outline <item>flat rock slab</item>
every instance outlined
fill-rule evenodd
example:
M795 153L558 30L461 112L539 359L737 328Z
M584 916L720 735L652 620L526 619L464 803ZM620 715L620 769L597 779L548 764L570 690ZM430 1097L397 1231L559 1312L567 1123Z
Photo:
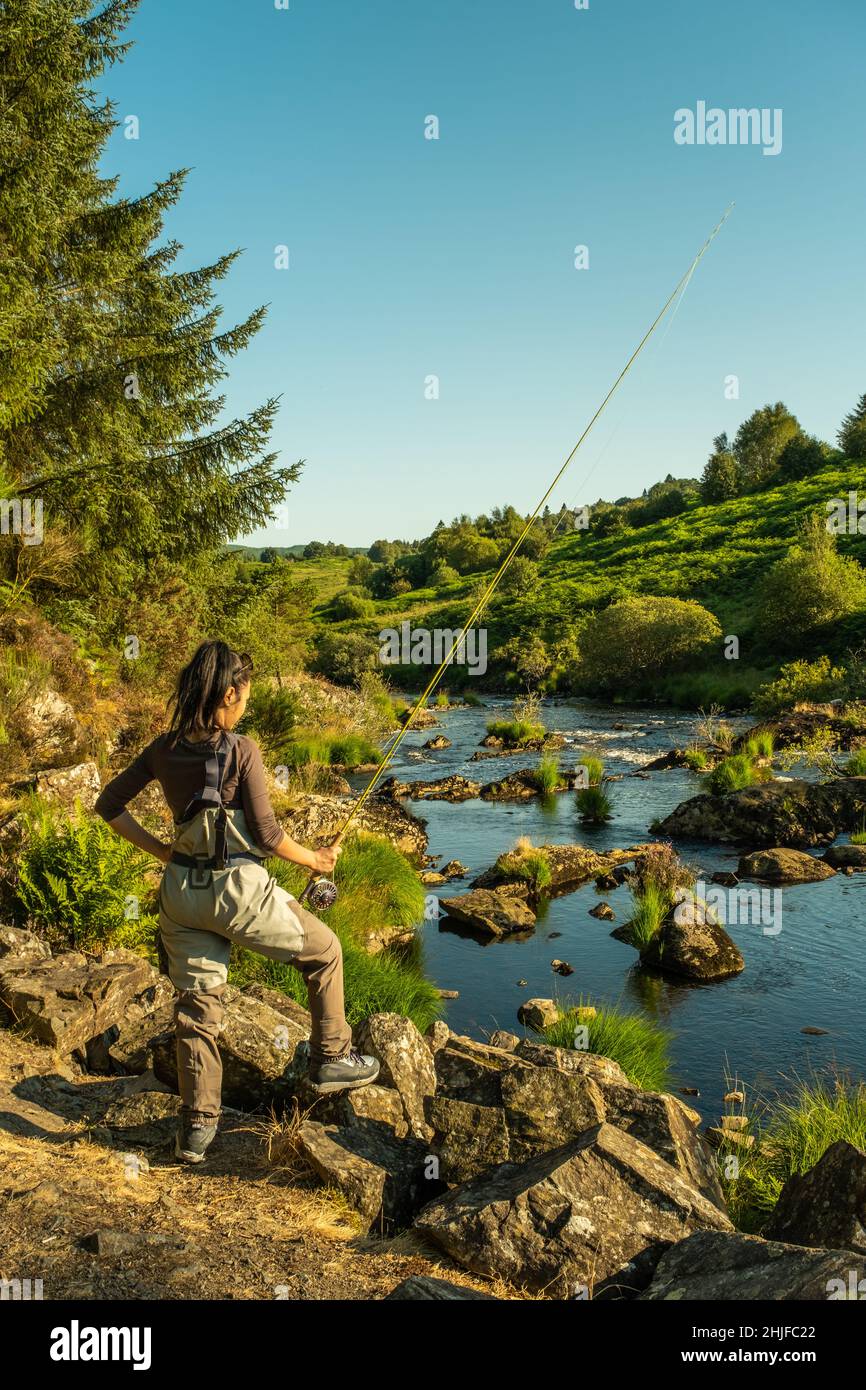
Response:
M857 829L866 816L866 777L849 777L822 783L811 783L796 779L770 782L717 796L702 794L681 803L658 827L660 835L670 838L711 840L765 847L786 847L805 848L830 844L841 832Z
M673 1168L639 1141L607 1124L592 1128L565 1145L518 1165L507 1163L431 1202L416 1218L415 1227L458 1262L476 1273L501 1277L518 1286L560 1297L572 1297L577 1286L589 1287L628 1268L637 1257L658 1251L698 1229L732 1230L727 1217L686 1182Z
M788 848L777 847L758 851L740 858L737 874L741 878L779 884L796 884L823 880L835 876L835 870L826 860L822 860L804 852Z
M464 923L490 935L500 937L517 932L533 930L537 917L524 897L511 891L480 889L475 889L460 897L440 898L440 905L451 918Z
M112 952L100 961L91 960L75 952L47 959L23 961L9 955L0 960L0 1000L18 1022L41 1041L53 1046L63 1055L67 1055L116 1023L121 1018L129 1001L149 984L154 972L148 961L129 952Z
M437 780L425 781L402 782L392 776L380 785L380 796L399 799L440 800L459 802L477 798L481 790L481 785L458 774L454 774Z
M866 1256L866 1153L844 1140L839 1140L829 1146L819 1161L805 1174L791 1176L785 1184L764 1233L767 1239L805 1246L852 1250Z
M845 1251L808 1249L797 1245L772 1242L738 1233L705 1230L689 1235L661 1256L651 1284L639 1297L646 1301L721 1301L725 1300L808 1301L824 1302L834 1298L857 1297L857 1282L866 1278L866 1262ZM843 1292L850 1289L853 1274L854 1292Z

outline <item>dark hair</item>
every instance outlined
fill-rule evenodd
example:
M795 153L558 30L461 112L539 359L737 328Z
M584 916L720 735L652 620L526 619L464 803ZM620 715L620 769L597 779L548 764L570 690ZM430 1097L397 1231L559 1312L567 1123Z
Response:
M211 640L201 644L190 661L180 673L170 704L172 712L169 734L174 744L180 738L192 733L210 732L214 726L214 716L229 687L249 684L253 663L247 653L237 653L221 640Z

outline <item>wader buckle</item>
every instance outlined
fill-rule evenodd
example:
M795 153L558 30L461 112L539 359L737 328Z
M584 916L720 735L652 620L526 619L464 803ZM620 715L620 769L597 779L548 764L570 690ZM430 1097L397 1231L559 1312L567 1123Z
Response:
M188 879L189 886L194 889L206 889L210 886L212 879L211 871L208 862L208 856L204 854L193 855L194 864L190 871Z

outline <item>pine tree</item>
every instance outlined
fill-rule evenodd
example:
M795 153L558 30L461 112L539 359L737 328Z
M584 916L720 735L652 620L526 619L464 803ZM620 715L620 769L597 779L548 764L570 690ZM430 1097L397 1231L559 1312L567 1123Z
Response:
M235 251L200 269L180 273L173 268L181 245L162 239L164 217L180 196L186 171L178 170L137 199L116 198L117 179L101 177L96 166L117 119L110 103L97 103L91 84L128 49L119 37L139 0L113 0L95 15L87 0L5 0L0 19L0 472L7 494L43 499L47 526L74 533L82 595L98 584L130 590L165 567L176 567L236 536L266 524L302 466L278 467L267 447L277 403L271 399L241 418L218 424L225 400L215 389L227 373L226 361L246 347L263 322L264 309L257 309L241 324L222 330L214 290L237 258Z
M839 430L838 439L840 447L848 458L859 459L866 458L866 392L860 398L853 411L845 417Z

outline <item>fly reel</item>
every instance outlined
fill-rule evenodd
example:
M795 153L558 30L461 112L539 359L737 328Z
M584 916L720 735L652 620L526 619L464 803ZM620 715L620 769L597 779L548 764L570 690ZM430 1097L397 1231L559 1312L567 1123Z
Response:
M336 884L331 880L325 877L317 877L310 880L303 891L299 899L300 903L317 912L325 911L334 905L338 896L338 890Z

